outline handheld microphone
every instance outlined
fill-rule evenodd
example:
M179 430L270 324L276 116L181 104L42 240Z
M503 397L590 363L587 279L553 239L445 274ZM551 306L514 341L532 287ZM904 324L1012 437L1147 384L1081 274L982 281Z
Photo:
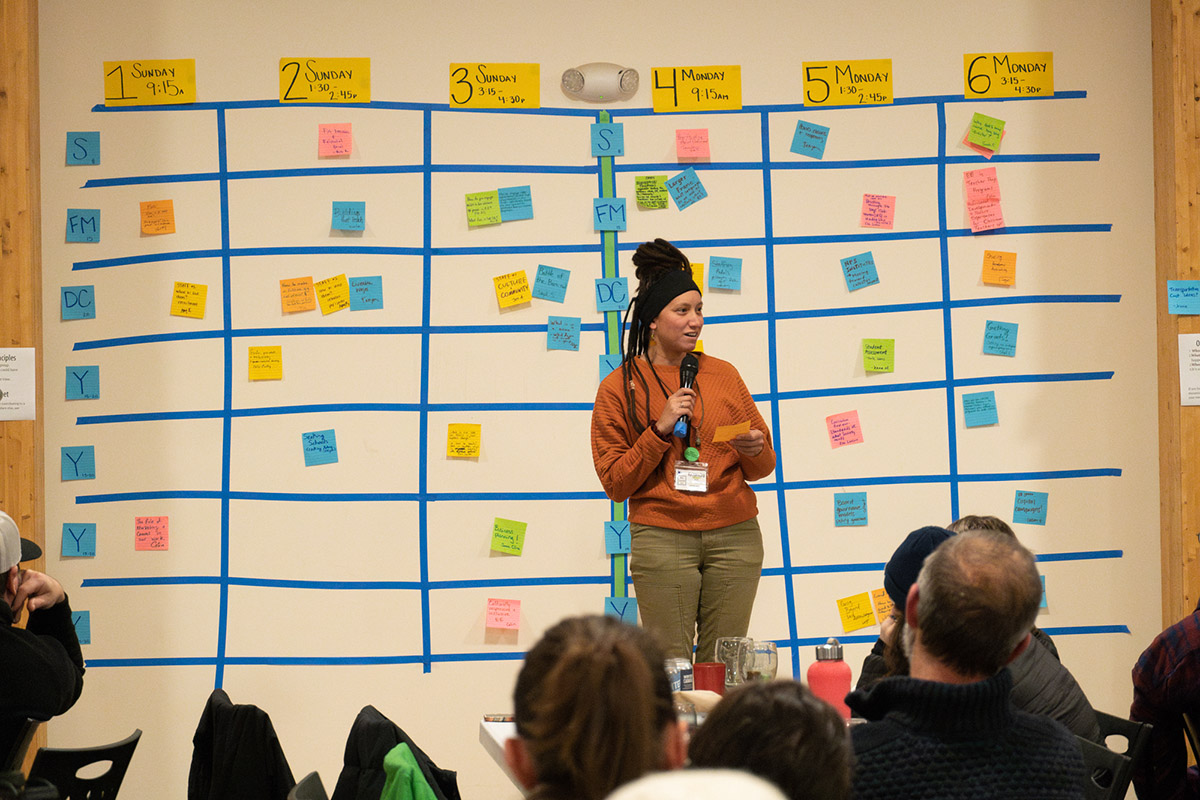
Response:
M680 365L680 388L692 388L698 372L698 360L694 353L689 352L684 355ZM683 415L678 420L673 431L675 436L679 438L686 438L689 421L688 415Z

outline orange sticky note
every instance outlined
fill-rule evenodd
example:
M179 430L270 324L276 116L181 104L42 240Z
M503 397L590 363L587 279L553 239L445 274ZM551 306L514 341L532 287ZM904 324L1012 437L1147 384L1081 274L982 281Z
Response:
M203 319L205 314L207 289L206 285L183 282L175 282L170 314L176 316L188 317L198 319Z
M135 550L167 550L169 546L169 520L167 516L154 516L152 517L135 517Z
M837 602L844 633L848 633L875 625L876 621L873 610L870 593L864 592L860 594L840 599Z
M718 426L713 437L713 442L723 442L728 441L741 434L749 432L751 428L751 424L749 420L744 421L744 422L732 425Z
M349 284L345 273L322 280L315 284L316 295L323 315L327 315L350 307L350 293Z
M489 598L487 604L485 627L494 629L509 630L519 630L520 624L520 600Z
M265 380L282 380L282 346L253 346L249 347L248 372L250 381Z
M983 255L982 272L982 282L989 285L1011 286L1015 285L1016 265L1016 253L1010 252L985 250Z
M173 200L165 200L140 202L141 230L142 234L153 235L176 233Z
M871 194L864 194L861 207L860 226L872 228L893 229L896 199L894 196L887 196Z
M352 123L342 123L340 124L320 124L318 135L318 157L330 157L349 156L352 151Z
M709 135L708 129L677 129L676 137L677 158L710 158Z
M881 621L888 617L891 613L894 604L884 588L872 590L871 597L876 616Z
M311 276L280 280L281 305L283 313L289 313L303 311L310 311L316 309L316 300L313 282Z

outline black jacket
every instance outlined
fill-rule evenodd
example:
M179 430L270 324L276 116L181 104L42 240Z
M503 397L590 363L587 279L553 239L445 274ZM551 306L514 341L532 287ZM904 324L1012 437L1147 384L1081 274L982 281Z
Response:
M285 800L295 781L268 714L254 705L233 704L224 690L216 689L210 695L193 739L194 748L188 783L188 800Z
M438 768L403 730L372 706L367 704L357 715L348 738L344 758L344 766L330 800L379 800L386 780L383 763L388 752L401 743L407 744L434 794L440 800L461 800L457 785L456 772Z

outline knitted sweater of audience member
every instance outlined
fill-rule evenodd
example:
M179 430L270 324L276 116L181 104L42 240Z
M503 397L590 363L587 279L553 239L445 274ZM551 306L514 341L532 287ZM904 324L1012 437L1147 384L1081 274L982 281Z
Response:
M1006 668L988 680L967 684L950 684L903 677L887 678L866 691L851 692L846 702L870 722L851 728L855 755L854 796L860 800L920 798L927 800L1053 800L1084 797L1084 766L1076 738L1058 722L1015 709L1010 701L1011 678Z

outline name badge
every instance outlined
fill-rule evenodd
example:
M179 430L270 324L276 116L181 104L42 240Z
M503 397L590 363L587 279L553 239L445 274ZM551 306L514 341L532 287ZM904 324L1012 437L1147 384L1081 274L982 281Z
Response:
M683 460L675 461L675 489L681 491L705 493L707 490L707 462L690 462Z

